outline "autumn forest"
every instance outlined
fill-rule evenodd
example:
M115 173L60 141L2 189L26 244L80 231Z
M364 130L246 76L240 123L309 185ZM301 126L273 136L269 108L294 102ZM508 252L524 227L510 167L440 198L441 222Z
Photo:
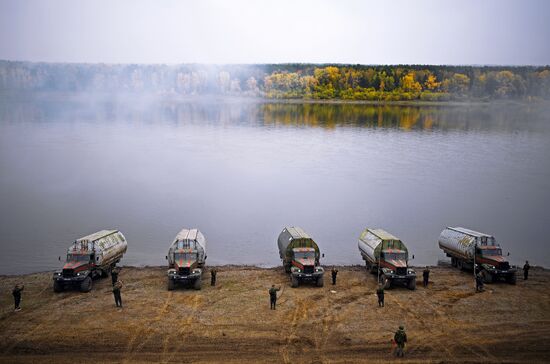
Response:
M522 99L527 100L550 99L550 67L458 66L402 65L390 66L293 64L255 65L209 65L193 64L173 65L71 64L0 61L0 90L79 92L145 92L157 94L186 95L222 95L260 97L275 99L363 100L378 101L446 101L508 99Z

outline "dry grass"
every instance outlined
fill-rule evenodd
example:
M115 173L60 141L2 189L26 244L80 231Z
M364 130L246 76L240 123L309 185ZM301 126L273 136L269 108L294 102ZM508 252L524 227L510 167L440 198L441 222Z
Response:
M475 294L471 274L444 267L433 267L429 289L419 288L413 292L401 287L386 292L386 308L377 308L374 277L359 267L340 267L337 286L331 286L327 275L323 289L305 285L295 289L290 288L288 278L282 270L232 266L219 268L217 287L210 287L208 273L204 279L202 291L183 289L167 292L165 268L123 268L120 277L125 283L122 295L124 306L123 310L115 308L109 279L96 281L91 293L69 292L53 294L50 273L44 273L15 277L0 277L1 300L0 325L0 362L70 363L75 362L220 362L231 363L254 362L301 362L310 363L381 362L392 360L390 339L398 325L405 324L409 339L406 358L398 361L415 362L544 362L550 359L550 271L534 268L531 280L511 286L504 283L488 285L486 292ZM11 288L16 282L25 282L22 312L12 312ZM277 310L269 310L268 289L272 284L281 285Z

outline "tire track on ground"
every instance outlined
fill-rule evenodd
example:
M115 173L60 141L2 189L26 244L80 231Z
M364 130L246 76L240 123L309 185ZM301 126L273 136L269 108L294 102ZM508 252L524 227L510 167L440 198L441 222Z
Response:
M127 363L133 360L133 357L139 349L140 349L152 338L154 330L151 324L155 323L161 320L166 313L172 299L172 292L168 292L167 297L164 302L163 306L158 310L158 314L153 318L149 324L142 329L136 331L129 341L126 348L126 353L125 358L121 363ZM138 338L143 338L136 346L135 344Z

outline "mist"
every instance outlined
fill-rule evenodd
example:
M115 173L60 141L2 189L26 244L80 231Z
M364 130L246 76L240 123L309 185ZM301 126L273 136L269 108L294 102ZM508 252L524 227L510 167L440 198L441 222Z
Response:
M229 1L106 1L37 1L1 0L0 5L0 59L41 62L175 64L184 63L247 64L258 63L435 64L452 64L543 65L550 64L550 28L547 23L550 3L542 0L441 1L435 0L413 2L407 1L380 2L351 0L343 1Z

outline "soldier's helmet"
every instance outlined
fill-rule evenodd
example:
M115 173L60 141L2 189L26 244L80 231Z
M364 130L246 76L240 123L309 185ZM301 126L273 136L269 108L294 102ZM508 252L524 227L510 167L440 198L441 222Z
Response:
M404 326L400 325L402 326L399 326L400 331L401 330L404 330Z

